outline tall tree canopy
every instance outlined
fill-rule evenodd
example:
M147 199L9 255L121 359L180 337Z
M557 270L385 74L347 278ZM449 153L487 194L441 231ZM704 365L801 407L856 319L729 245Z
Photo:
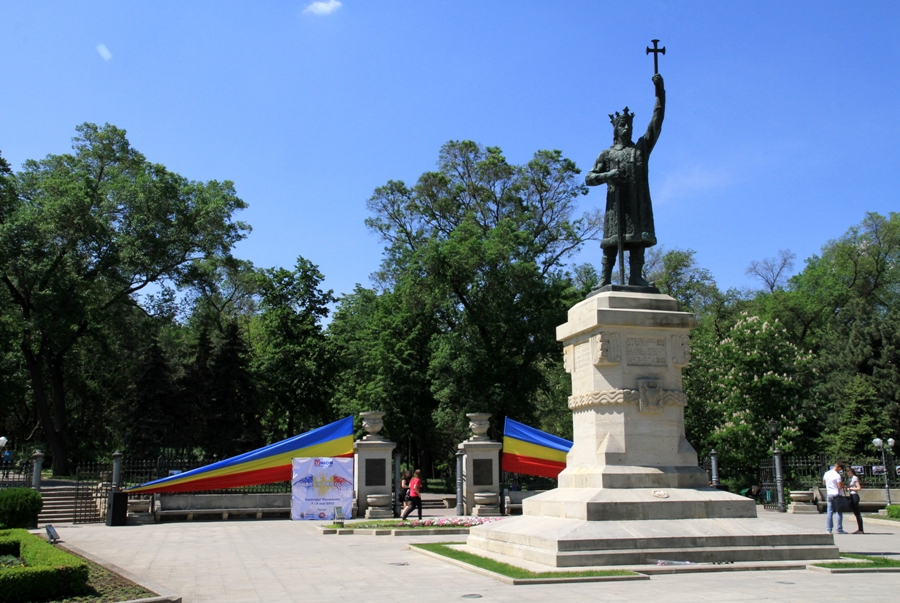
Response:
M68 474L70 437L64 366L74 345L95 327L103 323L118 305L135 305L135 295L153 283L179 280L193 260L227 253L249 228L231 218L234 212L245 207L230 182L193 182L150 162L130 146L123 130L110 125L82 124L73 142L73 153L49 156L42 160L25 162L23 170L4 180L0 222L0 279L18 312L17 339L29 376L35 406L52 455L54 474Z

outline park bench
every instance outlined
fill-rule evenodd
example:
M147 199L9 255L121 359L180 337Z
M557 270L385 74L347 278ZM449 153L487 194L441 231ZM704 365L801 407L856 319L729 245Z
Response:
M864 488L859 492L860 498L860 508L861 512L875 512L885 508L887 504L886 492L883 488L879 489L875 488ZM816 496L816 504L819 512L825 512L827 509L827 495L824 487L813 489ZM890 493L892 502L900 502L900 489L891 489Z
M505 491L506 501L506 513L509 515L515 515L522 514L523 510L523 501L524 499L546 491L547 490L519 491L510 491Z
M166 518L184 518L189 521L201 516L217 516L223 520L236 517L253 517L260 519L266 516L290 515L290 494L281 493L279 494L159 494L154 514L156 521L162 521Z

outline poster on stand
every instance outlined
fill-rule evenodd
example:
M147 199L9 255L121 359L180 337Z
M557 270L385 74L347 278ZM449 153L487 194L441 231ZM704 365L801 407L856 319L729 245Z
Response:
M335 507L343 508L344 517L351 518L354 491L353 476L353 458L296 458L292 459L291 520L333 520L335 516Z

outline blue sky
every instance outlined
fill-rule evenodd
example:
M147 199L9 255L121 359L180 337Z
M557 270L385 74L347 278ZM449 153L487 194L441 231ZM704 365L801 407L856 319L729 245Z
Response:
M668 49L659 61L669 97L665 125L649 166L658 239L667 248L690 248L722 287L756 286L743 272L749 263L789 247L802 261L873 210L883 214L900 209L896 192L900 184L898 90L900 2L559 2L517 1L389 2L342 0L310 9L311 2L45 2L8 0L0 4L0 56L4 65L0 101L0 149L17 170L25 159L68 151L76 124L109 122L127 130L132 145L152 160L195 180L230 179L250 207L239 216L255 229L235 252L259 266L292 265L299 254L317 263L338 295L368 281L380 260L382 243L364 227L367 197L390 178L411 182L435 165L441 143L465 138L502 148L511 162L526 162L536 149L559 148L586 172L613 135L606 115L627 105L637 113L635 131L642 133L653 105L652 60L643 50L653 37ZM598 245L589 243L573 261L599 263ZM582 200L583 209L602 205L605 193L600 186Z

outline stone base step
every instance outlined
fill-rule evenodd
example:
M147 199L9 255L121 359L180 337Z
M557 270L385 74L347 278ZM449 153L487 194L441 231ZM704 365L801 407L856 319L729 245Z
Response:
M589 521L523 516L472 528L467 543L470 547L542 564L551 567L570 567L655 564L658 560L689 561L698 563L836 559L840 555L831 534L813 532L759 518L611 521Z

